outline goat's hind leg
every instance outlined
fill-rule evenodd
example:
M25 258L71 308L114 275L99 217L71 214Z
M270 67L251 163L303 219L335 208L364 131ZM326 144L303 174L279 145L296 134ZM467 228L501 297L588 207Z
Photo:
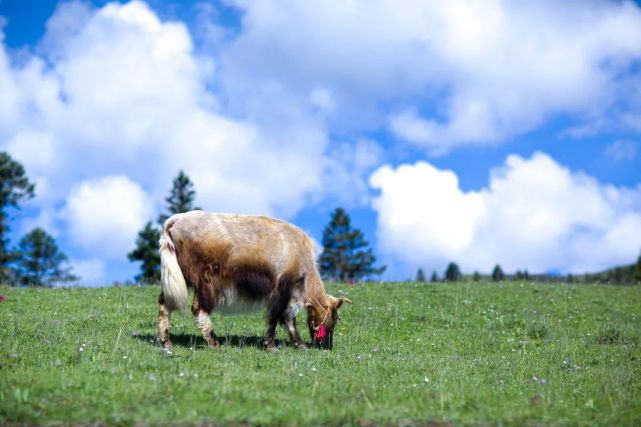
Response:
M165 304L164 298L164 294L161 292L158 299L159 304L158 325L158 337L163 346L164 349L168 351L171 347L171 342L169 337L169 333L171 312Z
M215 335L212 322L211 323L210 313L202 308L199 302L197 293L195 293L191 308L197 325L201 332L203 337L210 348L220 347L220 344Z

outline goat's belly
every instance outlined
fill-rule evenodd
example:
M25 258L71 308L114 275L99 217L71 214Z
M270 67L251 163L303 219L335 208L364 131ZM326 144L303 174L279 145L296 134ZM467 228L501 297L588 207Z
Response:
M229 315L240 314L251 312L261 311L266 308L266 298L262 298L250 299L239 296L237 291L232 288L228 288L222 293L218 299L215 309L218 312Z

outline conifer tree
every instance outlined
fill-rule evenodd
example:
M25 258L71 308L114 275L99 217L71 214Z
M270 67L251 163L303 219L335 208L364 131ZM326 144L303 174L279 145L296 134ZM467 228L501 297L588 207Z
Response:
M417 271L416 277L415 281L419 283L424 283L426 282L426 278L424 272L422 268L419 268Z
M635 276L635 280L637 283L641 283L641 255L640 255L635 266L634 274Z
M172 188L169 196L165 199L167 203L167 208L168 214L161 214L158 219L159 224L162 226L168 217L174 214L200 209L201 208L193 206L196 194L193 183L187 175L181 170L173 182Z
M435 271L433 271L430 280L430 282L435 283L440 281L440 279L437 272Z
M505 276L503 271L500 266L500 265L497 264L494 268L492 274L492 280L495 281L501 281L505 279Z
M127 255L130 261L141 261L141 273L135 277L137 282L146 283L157 283L160 279L160 259L158 242L160 238L160 230L152 225L150 220L139 233L136 242L136 248Z
M453 282L461 280L462 276L459 267L456 263L452 262L451 261L448 265L444 276L446 281Z
M78 278L71 273L71 268L63 265L67 263L67 258L65 254L60 251L54 239L41 228L35 228L20 240L15 262L14 275L16 284L27 286L50 286L56 283L67 282L78 280Z
M476 282L480 281L481 277L480 273L478 271L474 271L472 279Z
M136 248L127 255L130 261L141 261L141 273L135 277L138 282L151 283L159 281L160 277L160 267L159 246L158 242L161 232L161 230L153 226L152 222L148 222L138 234L136 242ZM193 205L196 193L193 184L187 175L181 170L173 181L169 196L165 199L167 203L167 214L161 214L158 218L158 222L162 228L166 219L173 214L186 212L192 210L201 209Z
M319 258L319 264L322 276L330 280L338 280L342 281L355 280L374 275L381 275L386 267L373 267L376 260L361 230L352 227L349 215L341 208L337 208L331 215L330 223L325 227L322 238L323 250Z
M9 279L9 265L15 258L16 254L12 254L8 249L9 241L6 237L9 230L8 222L9 218L9 208L19 209L19 203L24 200L34 197L34 184L29 181L27 177L23 166L15 160L6 152L0 152L0 283Z

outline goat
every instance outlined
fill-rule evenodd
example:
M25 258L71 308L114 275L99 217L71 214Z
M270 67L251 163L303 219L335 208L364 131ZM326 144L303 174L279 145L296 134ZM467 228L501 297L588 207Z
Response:
M331 350L333 346L334 327L340 318L338 312L343 303L352 301L344 297L336 298L326 293L313 256L313 248L310 238L296 226L270 217L196 211L173 215L165 221L160 242L162 292L159 297L158 335L165 350L172 348L169 336L170 318L172 310L183 310L186 306L189 286L195 290L191 310L208 347L219 347L210 317L212 310L224 312L249 308L267 308L267 328L263 341L267 351L278 352L274 339L276 326L279 322L287 328L293 345L301 349L307 348L297 332L296 315L304 306L308 314L307 321L313 346Z

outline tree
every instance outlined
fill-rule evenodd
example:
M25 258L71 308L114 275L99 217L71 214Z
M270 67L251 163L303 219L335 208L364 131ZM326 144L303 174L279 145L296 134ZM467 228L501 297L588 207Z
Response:
M474 271L472 279L476 282L480 281L481 277L480 273L478 271Z
M160 237L160 229L154 227L152 223L148 222L138 234L136 242L136 248L127 255L129 260L133 262L138 261L142 262L140 274L136 276L136 282L153 283L159 281L160 277L160 262L158 241ZM177 213L181 213L201 208L192 206L196 195L193 184L187 175L181 170L173 181L169 196L165 199L167 203L167 210L168 214L163 214L159 215L158 220L161 228L168 217Z
M430 280L430 282L434 282L432 283L439 282L440 280L440 279L437 272L435 271L433 271Z
M415 281L420 283L424 283L426 282L426 278L424 272L422 268L419 268L417 271L416 277Z
M18 162L11 158L11 156L5 152L0 152L0 282L5 281L9 278L9 265L15 258L16 254L12 254L8 249L9 240L5 237L9 230L8 221L9 215L8 208L19 209L19 203L24 200L34 197L34 184L29 181L27 177L23 166Z
M167 203L167 208L168 214L161 214L158 219L161 226L163 225L167 218L173 214L187 212L192 210L201 209L193 205L196 193L193 184L188 176L181 170L173 181L173 185L169 196L165 199Z
M28 286L50 286L56 283L74 281L79 279L71 273L71 267L62 267L67 261L66 255L60 251L54 239L41 228L36 228L21 239L19 243L19 249L14 268L15 282L21 285Z
M137 282L150 283L157 283L160 279L160 259L158 242L160 238L160 230L154 226L150 220L139 233L136 242L136 248L127 255L130 261L141 261L141 273L135 277Z
M458 265L454 262L450 262L447 267L446 271L445 272L445 279L446 281L453 282L461 280L462 276L461 272Z
M369 276L382 274L386 267L373 267L376 260L361 230L352 227L349 215L341 208L337 208L331 215L330 222L324 229L322 238L323 250L318 260L322 276L331 280L345 281L350 280L357 280Z
M497 264L494 268L492 274L492 280L495 281L501 281L505 279L505 276L503 271L500 266L500 265Z
M637 283L641 282L641 255L640 255L635 266L634 274L635 276L635 280Z

